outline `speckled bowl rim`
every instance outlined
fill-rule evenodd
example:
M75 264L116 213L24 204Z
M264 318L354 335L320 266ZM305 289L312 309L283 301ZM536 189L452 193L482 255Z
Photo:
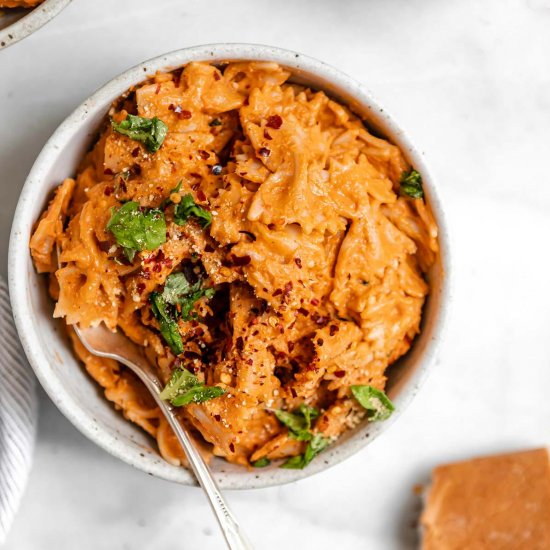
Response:
M28 13L9 26L0 30L0 49L5 48L32 34L60 13L72 0L44 0L46 1L34 8L30 9Z
M27 291L28 241L32 222L27 204L36 198L37 186L44 185L44 177L72 136L92 118L92 114L103 110L129 88L155 72L179 67L193 61L255 60L277 62L297 72L304 71L327 82L334 83L358 104L369 109L387 129L387 136L402 149L410 161L423 175L424 186L429 196L431 208L439 227L440 259L443 273L435 324L411 378L399 394L397 410L389 421L365 425L352 438L336 443L324 452L321 460L313 461L305 470L271 469L256 469L253 476L246 469L215 473L222 488L247 489L279 485L308 477L340 462L358 451L387 429L408 405L418 390L435 356L447 320L451 293L451 272L448 231L438 192L434 185L423 155L413 145L403 131L363 85L345 74L318 60L295 52L268 46L249 44L212 44L181 49L141 63L112 80L79 106L58 128L46 144L34 164L23 188L13 221L9 252L9 285L15 321L23 347L32 366L43 387L63 414L86 436L108 452L133 466L157 477L187 485L196 485L194 478L185 468L175 467L161 460L134 456L123 441L97 429L90 416L70 394L53 373L52 367L43 355L32 345L36 338L31 320L33 313Z

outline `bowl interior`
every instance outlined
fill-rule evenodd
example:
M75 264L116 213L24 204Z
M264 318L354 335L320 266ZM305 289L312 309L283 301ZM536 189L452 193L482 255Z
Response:
M442 232L442 255L429 274L431 293L424 310L422 331L408 354L389 370L388 392L396 405L397 413L403 410L416 392L422 377L435 352L435 343L442 327L442 308L446 293L446 277L442 277L446 254L446 238L437 200L429 175L421 159L388 116L376 106L366 91L353 81L321 63L278 50L227 51L226 47L217 51L213 49L176 52L133 69L100 90L73 113L48 142L30 174L19 202L10 243L10 287L16 320L23 346L36 373L51 398L66 416L87 436L114 455L139 468L156 476L186 484L195 484L194 478L185 469L169 465L158 455L155 442L136 426L123 418L103 396L100 388L90 378L75 357L61 322L52 319L53 305L47 293L47 280L35 272L28 249L28 243L33 223L38 219L54 188L66 177L74 175L81 159L96 137L98 128L113 101L130 86L158 70L169 70L192 60L219 62L227 60L263 59L276 61L285 65L293 72L293 80L321 89L348 105L368 122L376 132L385 136L400 147L415 167L423 173L426 192ZM359 426L346 434L303 471L280 469L274 466L251 472L215 458L212 467L221 486L227 488L250 488L280 484L310 475L340 461L351 454L388 427L390 422Z

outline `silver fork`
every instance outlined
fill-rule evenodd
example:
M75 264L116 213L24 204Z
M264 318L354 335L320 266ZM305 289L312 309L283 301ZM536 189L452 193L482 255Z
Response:
M84 329L76 325L72 325L76 333L87 350L95 355L116 360L132 370L137 375L153 396L158 406L165 416L177 437L200 485L206 494L230 550L254 550L251 544L247 539L225 501L208 466L196 448L185 429L176 417L174 409L169 403L161 399L159 395L162 387L158 377L143 354L140 348L119 331L115 332L110 331L103 323L98 326Z

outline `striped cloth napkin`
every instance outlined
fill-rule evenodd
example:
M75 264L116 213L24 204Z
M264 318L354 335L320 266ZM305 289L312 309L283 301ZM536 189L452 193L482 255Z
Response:
M0 546L4 543L15 515L26 484L32 461L35 437L37 416L34 377L19 343L13 322L6 282L0 277Z

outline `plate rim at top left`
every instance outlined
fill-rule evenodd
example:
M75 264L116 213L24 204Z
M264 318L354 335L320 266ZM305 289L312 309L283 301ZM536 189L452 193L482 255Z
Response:
M0 50L12 45L35 32L61 12L72 0L46 0L34 8L26 10L22 10L24 14L12 24L0 30ZM11 8L5 8L6 11Z

